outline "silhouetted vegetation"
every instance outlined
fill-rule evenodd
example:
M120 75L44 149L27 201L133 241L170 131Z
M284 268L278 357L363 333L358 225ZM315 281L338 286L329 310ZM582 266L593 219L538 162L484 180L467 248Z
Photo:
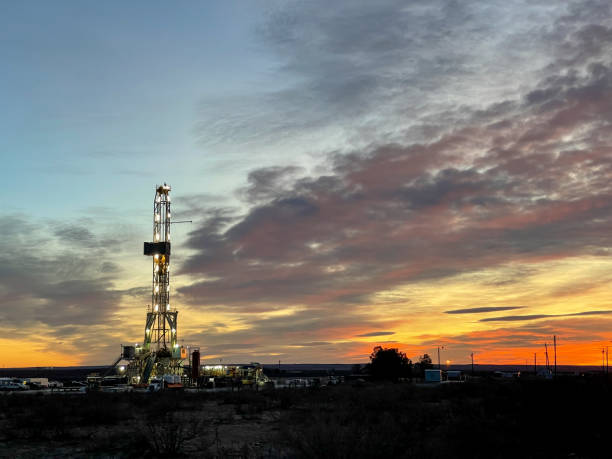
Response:
M6 394L0 396L0 456L21 457L61 456L70 457L177 457L181 456L259 458L346 458L350 457L437 458L571 457L588 458L607 457L608 417L612 404L610 386L600 379L577 379L555 380L496 380L428 386L408 383L352 383L316 388L208 393L111 393L30 395Z
M419 357L419 361L414 365L414 371L415 375L422 379L424 376L425 370L433 368L432 359L428 354L424 354L423 356Z
M376 346L370 356L370 362L367 367L367 370L374 379L383 380L389 380L396 381L400 378L412 378L412 362L408 359L404 353L395 348L384 348L380 346Z
M610 457L606 444L607 433L606 420L612 404L609 387L598 382L568 381L487 382L420 387L408 384L392 385L376 385L348 390L338 388L313 394L299 410L287 412L282 428L284 442L301 458L322 457L320 451L326 451L325 457L336 458L361 457L436 458L470 457L479 458L532 457L536 458L561 457Z

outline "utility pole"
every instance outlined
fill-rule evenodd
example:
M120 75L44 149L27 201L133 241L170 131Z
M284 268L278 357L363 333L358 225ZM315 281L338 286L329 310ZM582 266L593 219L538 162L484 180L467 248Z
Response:
M474 374L474 354L472 351L471 356L471 367L472 377Z
M556 340L556 336L555 334L553 338L554 342L554 377L556 380L557 374L557 349Z
M550 372L550 367L549 356L548 352L547 343L545 343L545 359L547 372Z
M441 368L440 352L441 346L438 346L437 348L438 360L438 369L442 369ZM443 346L442 347L443 349Z
M608 346L606 346L606 377L609 373L608 358Z

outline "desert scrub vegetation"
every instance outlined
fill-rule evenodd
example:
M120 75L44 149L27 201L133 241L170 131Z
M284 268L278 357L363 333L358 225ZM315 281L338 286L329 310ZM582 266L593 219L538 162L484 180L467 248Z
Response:
M3 394L0 398L0 457L44 457L61 455L67 457L189 457L193 456L209 458L226 457L261 457L269 434L264 438L259 432L261 414L277 405L273 398L246 391L241 393L229 394L168 392L151 394L135 393L39 394ZM265 423L275 422L278 416L266 417ZM249 441L245 441L244 432L250 432Z
M526 457L537 458L560 457L592 458L607 457L607 418L612 406L611 386L596 380L561 380L554 381L490 381L432 386L420 386L407 383L347 384L330 387L260 391L141 394L137 393L69 395L0 395L0 457L118 457L291 458L485 458Z
M425 387L403 384L379 384L360 388L332 387L313 394L293 409L282 412L280 440L298 458L347 458L352 457L375 458L438 458L461 457L479 458L512 457L610 457L605 443L607 414L612 406L610 387L596 382L561 381L486 381L481 383L453 384Z

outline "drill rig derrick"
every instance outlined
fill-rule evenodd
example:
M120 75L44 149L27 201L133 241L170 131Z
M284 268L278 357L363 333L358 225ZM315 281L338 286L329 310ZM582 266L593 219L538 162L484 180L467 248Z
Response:
M163 349L172 353L178 347L176 333L177 311L171 311L169 289L170 272L169 268L171 251L170 235L171 217L169 192L172 188L165 184L157 187L154 203L153 230L153 242L144 242L144 255L153 256L153 272L151 310L147 314L147 326L145 330L145 338L143 346L146 350L152 348L155 352Z
M179 346L177 338L177 321L178 311L172 309L170 302L170 267L171 245L170 239L171 217L171 201L170 196L171 186L165 184L157 187L153 208L153 242L144 242L144 255L151 256L153 260L152 267L152 283L151 304L147 313L142 353L147 360L142 372L140 381L146 383L151 375L181 374L181 366L184 350Z
M152 280L151 303L147 309L143 341L141 345L123 347L132 356L124 355L130 362L126 373L132 383L147 384L152 377L162 377L166 375L182 376L183 371L182 362L187 356L186 349L178 344L178 311L170 305L170 267L171 245L170 239L171 217L171 201L170 196L171 186L165 184L157 186L153 206L153 242L144 242L144 255L152 257Z

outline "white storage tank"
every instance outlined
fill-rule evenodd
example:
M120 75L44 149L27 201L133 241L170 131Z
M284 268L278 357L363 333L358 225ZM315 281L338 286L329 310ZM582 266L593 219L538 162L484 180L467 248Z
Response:
M181 380L180 375L167 374L163 376L163 380L168 384L176 384L181 382Z

